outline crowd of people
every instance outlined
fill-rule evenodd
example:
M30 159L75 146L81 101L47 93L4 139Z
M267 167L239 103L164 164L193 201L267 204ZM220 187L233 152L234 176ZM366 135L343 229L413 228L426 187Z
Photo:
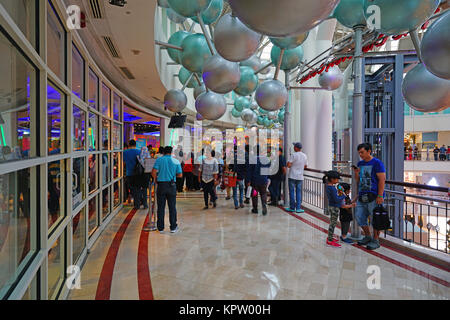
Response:
M414 144L415 145L405 145L404 150L404 154L405 160L412 160L431 161L431 154L433 154L434 161L450 161L450 146L443 145L440 147L437 145L434 146L434 148L427 147L426 150L419 150L418 146Z
M202 190L204 198L204 210L217 208L218 192L226 192L226 200L232 200L235 210L242 208L251 201L252 213L258 214L258 200L260 199L263 216L267 215L268 205L280 206L283 181L288 178L289 203L285 210L297 214L303 213L302 204L302 189L304 178L304 171L308 165L307 155L302 152L302 143L293 143L294 151L287 160L283 155L283 149L279 148L277 155L271 158L272 151L269 147L267 152L261 152L259 144L252 149L247 143L242 151L235 145L233 150L219 154L209 146L205 148L195 157L193 152L185 152L180 148L160 147L158 153L150 152L151 146L136 149L136 141L131 140L124 152L125 177L125 197L131 205L131 197L135 209L148 208L147 198L150 183L156 183L157 230L164 234L164 220L166 201L169 209L170 233L178 232L176 200L177 193ZM362 160L353 168L358 185L358 192L350 198L351 190L350 185L345 183L339 184L340 174L335 171L327 171L322 181L326 186L328 205L326 212L330 217L329 233L325 243L332 247L340 247L342 243L354 243L349 237L350 224L354 216L364 232L364 238L357 244L366 246L370 251L379 248L379 231L374 229L372 237L368 222L375 208L382 205L384 200L385 169L383 163L372 155L372 146L366 143L358 146L358 151ZM333 236L339 218L342 232L338 239ZM148 163L146 159L155 159ZM355 208L355 215L351 212Z

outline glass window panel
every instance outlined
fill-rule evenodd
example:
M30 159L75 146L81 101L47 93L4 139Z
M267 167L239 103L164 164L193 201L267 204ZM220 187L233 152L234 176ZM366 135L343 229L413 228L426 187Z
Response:
M97 110L98 110L98 101L99 79L97 75L89 68L89 93L88 102L89 106Z
M85 111L75 106L73 106L73 130L72 134L73 144L73 150L76 151L84 151L85 149Z
M72 47L72 90L75 95L84 101L84 71L85 63L83 58L74 44Z
M102 156L102 166L103 186L110 182L111 181L110 170L110 153L103 153Z
M121 125L116 123L114 123L113 126L113 133L112 131L113 139L113 149L116 150L120 150L122 149L121 136L122 138L121 129Z
M0 175L0 297L2 297L14 282L21 269L28 259L27 256L31 251L31 247L30 204L30 172L30 168L7 174Z
M114 197L113 202L114 200L114 208L118 207L119 206L121 202L120 197L120 189L121 181L117 181L119 182L114 183L114 190L113 188L114 194L113 192Z
M0 0L0 4L2 5L19 28L32 45L36 47L36 0Z
M121 155L123 154L115 152L117 153L113 153L113 179L117 179L117 178L121 177Z
M30 284L27 288L21 300L38 300L38 293L37 278L39 274L40 271L38 271L38 272L34 277Z
M64 281L65 277L65 266L64 259L65 253L64 232L56 241L48 251L48 299L54 299Z
M97 206L97 201L98 197L97 196L89 200L88 207L88 231L90 237L92 234L96 229L98 225Z
M63 194L64 178L64 160L60 161L50 162L48 165L48 227L49 229L59 220L63 217L64 213L64 208L61 195Z
M88 176L89 193L90 193L96 190L97 190L98 186L97 169L97 155L91 154L89 156L89 178Z
M102 191L102 220L103 220L108 216L110 212L109 199L109 188L107 188Z
M110 150L110 135L111 121L103 119L102 122L102 141L103 149L101 150Z
M111 91L105 84L102 84L102 114L105 116L110 117L111 115L110 109Z
M77 261L85 247L86 239L86 228L85 224L86 220L86 211L84 207L73 219L72 224L72 263L76 265Z
M85 188L86 184L85 169L85 159L86 158L82 157L73 159L73 182L72 192L73 200L73 209L77 207L85 198Z
M62 128L61 122L62 116L62 93L52 85L47 85L47 119L48 141L48 154L51 155L59 154L63 151L61 150Z
M0 162L12 161L30 158L31 146L35 142L36 136L31 130L30 124L31 124L30 118L35 106L31 102L35 96L35 71L32 67L12 44L0 33L0 72L2 81L0 83Z
M98 118L99 118L96 114L92 113L89 113L89 151L93 151L98 150L97 147L98 127Z
M114 120L120 121L121 119L120 114L121 116L121 104L122 98L121 100L120 96L115 93L114 92L113 99L113 116Z
M47 8L47 64L52 71L65 83L65 31L51 4L49 1Z

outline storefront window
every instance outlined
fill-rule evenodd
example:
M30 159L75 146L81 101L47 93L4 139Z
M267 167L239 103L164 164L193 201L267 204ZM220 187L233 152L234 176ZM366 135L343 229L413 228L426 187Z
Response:
M110 141L109 136L110 138L110 133L111 121L103 119L102 122L102 146L103 146L102 150L110 150Z
M47 114L48 146L48 154L53 155L62 153L61 147L62 132L61 120L62 114L62 93L52 85L47 85Z
M72 179L73 187L72 185L73 209L75 209L85 198L85 160L84 156L79 158L73 159L73 168Z
M72 90L75 95L84 101L84 69L85 63L83 58L74 44L72 47Z
M32 157L31 150L32 144L35 142L36 136L30 127L32 114L35 107L32 102L35 96L35 71L31 66L12 44L0 32L0 71L2 79L0 86L0 163L10 161L15 161Z
M65 83L65 31L53 7L49 0L47 7L47 64L52 71Z
M117 153L113 153L113 179L116 179L120 177L121 175L121 168L120 163L121 163L120 159L121 157L121 153L119 153L115 152Z
M102 191L102 216L103 220L108 216L110 212L109 199L109 188L107 188Z
M120 96L115 93L114 92L113 99L113 116L114 120L120 121L121 108L121 104L122 98L121 100Z
M65 267L64 258L65 252L64 234L62 234L51 247L48 252L48 295L49 299L55 299L60 287L61 287L65 278Z
M110 117L111 115L110 105L111 95L111 90L104 84L102 84L102 114L105 116Z
M19 28L32 45L34 47L36 47L36 0L0 0L0 4L2 5Z
M85 112L79 108L75 106L73 106L73 130L72 134L73 144L73 150L76 151L84 151L85 149Z
M30 169L25 169L16 172L0 175L0 271L0 298L4 295L15 281L21 267L26 263L28 255L31 251L30 200Z
M98 186L97 171L97 156L93 154L89 154L89 175L88 179L89 193L93 192L93 191L97 190Z
M103 186L110 182L111 181L110 170L110 153L103 153L102 156L102 166Z
M98 128L98 118L99 118L96 114L92 113L89 113L89 151L93 151L97 150L97 146Z
M95 197L90 200L89 199L88 210L88 230L89 236L95 231L98 224L97 209L97 198L99 197Z
M64 180L64 161L56 161L48 164L48 227L49 229L58 221L63 217L64 213L64 208L63 204L61 200L63 192Z
M82 252L85 247L86 235L86 228L85 226L86 212L84 207L73 219L72 224L72 262L74 264L76 263Z
M121 201L120 200L120 184L121 184L119 180L118 182L114 183L114 208L115 208L120 205Z
M98 99L99 79L97 75L89 68L89 92L88 103L90 107L95 109L98 110Z
M121 136L122 138L121 129L121 125L116 123L114 123L113 126L113 130L112 134L113 138L113 149L116 150L120 150L122 149Z

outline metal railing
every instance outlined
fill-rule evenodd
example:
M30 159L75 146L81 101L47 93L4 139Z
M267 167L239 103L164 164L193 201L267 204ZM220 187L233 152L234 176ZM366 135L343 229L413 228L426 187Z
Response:
M385 204L389 212L391 220L391 229L385 231L384 236L388 235L419 245L437 250L446 253L450 253L450 203L449 196L450 190L443 187L437 187L411 183L392 181L386 181L386 192ZM322 181L324 171L307 168L304 177L302 201L320 213L324 212L327 206L327 202L325 190L325 186ZM341 182L351 183L352 175L341 173Z
M450 154L437 152L436 154L433 149L429 149L427 150L415 151L411 151L409 150L405 151L404 160L407 161L450 161Z

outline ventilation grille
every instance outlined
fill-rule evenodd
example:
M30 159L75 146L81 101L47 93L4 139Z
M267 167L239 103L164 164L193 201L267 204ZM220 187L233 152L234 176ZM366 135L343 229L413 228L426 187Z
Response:
M93 18L96 19L103 19L103 17L101 7L99 1L100 0L89 0L89 2Z
M135 78L128 68L124 67L119 67L127 78L131 80L134 80Z
M107 36L103 36L104 42L105 40L106 45L108 48L112 57L116 58L120 58L120 57L113 42L111 38Z

